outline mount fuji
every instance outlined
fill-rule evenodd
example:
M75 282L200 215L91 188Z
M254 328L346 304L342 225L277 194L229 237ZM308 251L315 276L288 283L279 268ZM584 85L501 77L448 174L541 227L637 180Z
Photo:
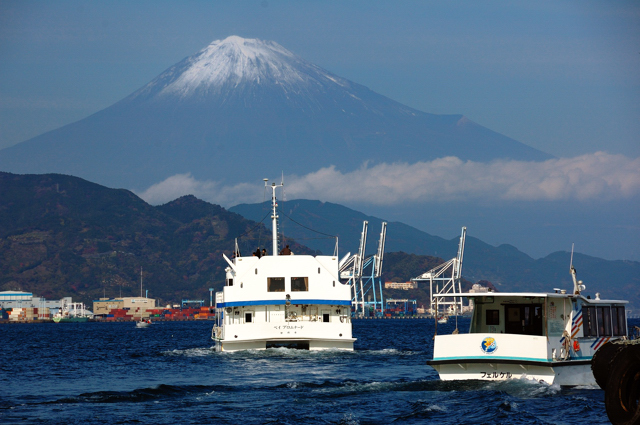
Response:
M195 178L231 183L259 181L265 176L278 175L282 172L301 175L332 165L344 172L352 171L366 161L370 164L424 161L446 156L456 156L464 160L488 161L500 158L523 160L546 160L551 156L479 125L460 115L433 115L410 108L308 62L274 42L233 36L213 42L202 50L169 68L145 86L117 103L88 117L0 151L0 170L16 173L58 173L75 175L103 185L140 190L176 174L191 173Z

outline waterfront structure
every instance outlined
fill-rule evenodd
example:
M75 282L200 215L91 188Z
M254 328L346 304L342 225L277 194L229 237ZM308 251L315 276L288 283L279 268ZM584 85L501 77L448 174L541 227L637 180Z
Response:
M94 314L103 316L109 314L111 310L123 310L125 309L143 313L143 315L147 313L147 310L151 310L156 308L156 300L154 299L143 297L123 297L121 298L101 298L93 301L93 310Z
M424 273L417 277L410 279L414 282L429 282L430 288L430 312L433 316L448 315L458 315L464 311L463 298L455 295L462 292L461 287L462 266L466 236L466 227L462 227L461 237L459 241L458 252L456 257Z
M411 282L385 282L384 286L386 290L387 289L399 289L403 290L416 289L418 288L418 284L419 283L410 281Z
M65 297L59 300L48 300L42 297L34 296L32 292L18 291L2 291L0 294L0 308L6 309L29 308L34 308L43 309L47 308L54 311L63 307L63 306L72 302L72 297Z

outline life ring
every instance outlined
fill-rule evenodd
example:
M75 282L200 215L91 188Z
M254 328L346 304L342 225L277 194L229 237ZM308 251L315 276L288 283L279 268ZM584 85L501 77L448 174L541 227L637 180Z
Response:
M573 348L574 352L576 352L580 351L580 345L578 340L574 340L573 343Z

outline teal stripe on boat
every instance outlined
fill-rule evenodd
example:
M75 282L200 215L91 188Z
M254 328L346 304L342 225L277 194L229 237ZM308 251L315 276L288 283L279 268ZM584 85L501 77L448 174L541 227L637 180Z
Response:
M545 358L541 359L542 358L515 357L506 357L492 356L480 357L476 356L462 357L456 356L458 357L443 357L433 358L433 361L453 361L476 360L488 361L496 360L525 361L540 362L552 364L566 363L572 361L576 361L591 360L591 357L581 357L571 358L565 361L556 361Z

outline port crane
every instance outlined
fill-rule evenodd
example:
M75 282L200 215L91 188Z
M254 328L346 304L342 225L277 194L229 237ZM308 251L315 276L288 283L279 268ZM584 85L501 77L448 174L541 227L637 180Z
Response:
M466 234L466 227L462 227L457 256L422 274L410 280L414 282L429 282L430 288L430 314L437 315L440 313L435 309L443 308L451 314L456 315L462 312L462 297L455 295L462 292L461 287L462 266Z
M381 278L385 244L387 223L383 221L376 254L370 257L365 257L365 253L368 229L368 221L364 220L363 224L358 253L353 255L349 252L340 260L340 275L341 279L346 280L352 289L352 304L354 307L354 315L365 316L365 305L373 305L374 310L379 308L382 312L384 307ZM373 302L365 302L365 295L369 295L369 299L373 298ZM365 275L364 270L370 270L369 274Z

